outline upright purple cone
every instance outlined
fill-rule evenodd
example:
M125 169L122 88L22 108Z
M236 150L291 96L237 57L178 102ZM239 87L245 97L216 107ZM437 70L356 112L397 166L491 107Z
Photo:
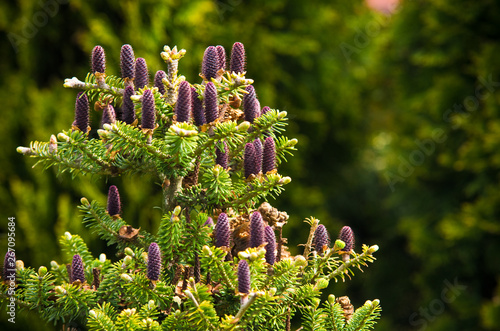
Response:
M177 101L175 106L175 110L176 118L177 122L189 122L191 114L191 87L188 81L184 81L180 83L179 88Z
M230 234L231 236L229 221L227 214L223 213L221 213L218 218L217 222L214 229L215 245L217 247L229 247L230 245Z
M320 224L316 229L314 236L314 246L316 251L321 255L323 255L323 249L326 245L327 248L329 246L330 240L328 233L324 225Z
M108 124L112 124L116 122L116 113L114 107L110 104L109 104L105 106L102 111L103 111L101 122L101 125Z
M339 239L341 240L345 243L345 247L341 251L349 252L353 250L354 249L355 239L354 234L352 230L349 226L345 226L341 229L338 240Z
M137 58L135 64L135 79L134 84L137 91L140 87L141 89L143 88L149 84L149 74L147 66L147 64L144 58Z
M166 74L165 71L161 70L158 70L155 75L154 80L154 87L157 87L159 92L163 95L166 93L165 84L164 86L163 79L166 78Z
M256 154L254 144L250 143L245 144L244 159L244 170L245 178L247 178L252 175L256 175L258 174L258 170L256 167Z
M237 73L241 73L245 72L245 51L244 46L241 42L238 42L234 43L232 48L230 62L230 71L233 72Z
M218 70L222 69L223 70L227 69L226 68L226 53L224 47L220 45L217 45L216 48L218 59Z
M260 213L256 211L251 214L250 219L250 238L249 247L253 248L258 247L264 243L264 229L265 225L262 217Z
M276 256L276 252L275 254L276 246L276 239L274 231L271 226L266 226L264 229L264 238L266 245L265 250L266 248L266 255L265 253L266 262L271 265L275 264Z
M204 224L204 226L206 226L213 227L214 223L212 218L210 217L208 217Z
M216 86L212 82L208 82L205 87L204 99L205 111L205 116L207 123L211 123L215 121L218 117L218 110L217 91Z
M3 279L4 281L9 280L14 280L16 273L16 261L15 252L11 251L8 251L5 255L3 267Z
M256 93L254 88L251 84L244 89L248 92L248 93L244 95L243 100L243 108L245 121L247 121L251 123L253 123L255 119L256 118L260 116L260 104L257 99Z
M148 252L147 275L148 279L155 281L159 279L161 268L161 255L159 247L157 243L154 242L150 244L148 251Z
M134 104L131 98L131 96L135 94L134 88L131 86L126 86L124 90L123 100L122 107L122 120L127 124L132 124L136 119L135 109Z
M261 172L262 170L262 162L263 148L261 140L258 138L256 138L253 143L255 150L255 167L257 172Z
M87 132L89 124L89 103L87 95L83 92L78 92L75 105L75 119L72 125L77 128L81 131L85 133Z
M108 192L107 203L107 209L108 213L112 216L116 215L120 215L121 211L121 202L119 192L116 186L112 184L109 188Z
M93 49L91 59L92 73L97 73L95 72L104 73L105 71L106 65L104 49L100 46L95 46Z
M71 278L73 282L79 279L82 283L85 282L85 279L83 262L80 255L78 254L77 254L73 256L71 268Z
M135 57L134 52L130 44L126 44L122 46L120 54L120 62L121 72L122 78L127 78L132 79L134 78L135 70Z
M238 292L242 293L243 294L248 294L250 290L250 271L248 263L246 260L240 260L238 264L238 273L237 271L238 278Z
M228 169L228 163L229 152L228 147L226 141L221 142L223 146L223 150L221 150L219 145L216 145L215 149L216 153L216 164L220 165L223 169Z
M203 106L202 102L199 97L199 95L196 90L197 89L193 87L192 86L191 91L192 109L193 117L195 125L200 126L206 124L205 112Z
M141 124L142 129L155 129L156 124L155 123L156 119L155 108L155 101L152 93L149 89L144 91L142 102L142 126Z
M265 140L264 145L263 152L262 171L264 174L275 169L276 169L276 151L274 139L271 137L267 137Z
M219 64L218 53L215 46L210 46L205 50L202 63L202 74L207 81L211 81L212 78L216 78L218 69L219 69Z
M263 115L270 111L271 110L269 106L264 106L266 107L263 107L261 111L261 115Z

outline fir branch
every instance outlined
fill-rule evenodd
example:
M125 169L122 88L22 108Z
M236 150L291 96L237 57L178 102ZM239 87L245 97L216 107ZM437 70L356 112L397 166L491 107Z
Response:
M346 331L363 331L373 329L377 319L380 318L380 314L381 310L378 299L372 301L366 301L364 305L355 311L352 317L347 325L348 326Z
M226 254L221 248L217 247L210 247L206 245L202 248L202 253L200 257L201 263L205 268L210 268L212 271L212 278L215 280L219 280L223 282L228 291L235 291L235 286L232 280L237 278L236 277L235 273L229 262L224 262L224 258ZM211 268L215 266L215 270Z
M380 248L376 245L370 247L366 245L363 245L362 250L362 254L353 253L353 257L349 261L341 263L343 264L325 277L328 279L335 279L340 276L345 281L345 276L346 271L350 271L350 268L354 266L358 268L362 272L361 265L367 266L366 262L373 262L377 259L371 255Z
M63 87L67 88L71 88L84 90L90 92L89 97L97 94L101 94L101 98L104 95L109 95L115 97L119 97L123 96L124 90L124 85L123 81L119 78L115 76L106 76L105 80L99 83L97 83L94 75L89 73L86 77L85 82L81 81L77 77L69 78L65 79Z
M310 218L305 220L306 223L310 224L310 231L307 242L305 246L304 254L303 256L307 259L311 250L312 242L314 235L314 234L319 223L319 220L318 220L313 217Z

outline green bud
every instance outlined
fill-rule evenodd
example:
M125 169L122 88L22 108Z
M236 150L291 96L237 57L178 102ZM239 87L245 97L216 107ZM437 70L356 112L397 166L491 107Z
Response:
M181 212L182 208L179 206L177 206L174 208L173 215L178 216L179 216L179 215Z
M129 275L124 273L120 275L120 278L124 281L129 283L133 281L132 277Z
M295 258L294 263L296 266L303 267L307 266L307 260L301 255L296 255Z
M68 292L64 289L65 288L61 286L57 286L55 287L54 288L55 292L61 295L64 295Z
M101 253L99 257L99 261L102 263L105 263L106 261L106 255L103 253Z
M134 259L130 256L129 255L125 256L125 257L123 261L122 268L124 268L128 266L133 260Z
M156 305L155 306L155 301L153 300L149 300L148 303L148 310L150 311L155 309Z
M113 128L111 124L106 123L104 124L103 125L103 129L107 131L113 131Z
M41 277L45 276L47 273L48 272L46 267L44 266L40 266L38 270L38 275Z
M319 305L321 301L319 298L312 298L312 300L311 300L314 307L317 308Z
M94 310L90 310L89 313L90 317L94 318L95 320L97 317L97 315L95 311Z
M252 252L250 255L250 261L254 261L258 259L259 258L259 254L256 252Z
M146 264L147 262L148 256L147 252L143 252L141 255L142 262L143 260Z
M273 287L274 288L270 288L268 292L268 293L270 296L274 296L276 294L277 290L277 289Z
M320 278L316 283L316 288L319 289L323 289L328 287L329 283L329 281L328 280L324 278Z
M336 300L335 295L331 294L328 296L328 300L330 304L330 305L334 305L336 303L335 300L335 298Z
M379 246L378 245L374 245L372 246L368 249L368 253L371 254L372 254L378 251L379 250Z
M67 137L67 135L63 133L59 133L57 136L58 139L62 141L68 142L70 139L68 135Z
M59 265L56 261L54 261L54 260L50 262L51 268L51 270L58 270L60 266Z
M289 184L291 181L291 177L287 176L284 177L279 180L279 184L284 185Z
M24 270L24 262L21 260L16 260L16 269L17 271L21 271Z
M337 239L335 242L334 249L335 251L343 249L345 246L345 242L341 241L343 240Z
M207 255L211 256L212 254L210 247L206 245L204 245L202 249L203 253Z
M97 132L99 136L100 137L104 139L108 138L109 135L108 134L109 132L105 130L101 129L98 129Z
M371 300L367 300L364 304L365 305L371 306L372 305L372 301Z
M66 240L68 240L68 241L72 239L72 236L70 232L65 232L64 235Z
M82 197L80 201L82 205L89 206L90 206L90 204L87 198L83 197Z
M250 127L250 122L246 121L245 121L241 123L237 126L237 130L241 132L243 132L247 131Z
M285 111L281 111L280 113L279 111L278 118L281 119L282 119L286 117L287 116L287 112Z
M33 154L31 150L31 148L27 147L20 146L16 148L16 151L21 154L26 155L31 155Z
M292 147L293 146L295 146L298 142L299 141L295 138L294 138L290 140L289 139L289 143L288 145Z
M126 247L124 250L124 252L127 256L134 257L135 255L133 251L130 247Z
M250 259L251 256L249 256L251 255L243 251L239 251L241 252L238 252L238 256L240 260L246 259Z

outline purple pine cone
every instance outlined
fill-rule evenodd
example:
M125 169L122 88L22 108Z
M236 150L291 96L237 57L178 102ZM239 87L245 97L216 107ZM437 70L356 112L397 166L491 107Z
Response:
M126 44L122 46L120 54L120 60L121 72L122 78L127 78L131 79L134 78L135 70L135 57L134 52L130 44Z
M155 116L156 118L155 109L155 102L154 97L150 89L144 91L142 102L142 129L155 129Z
M264 142L263 155L262 167L262 171L264 174L275 169L276 169L276 151L274 139L271 137L267 137Z
M137 58L135 64L135 78L134 82L135 88L137 91L140 87L141 89L143 88L149 84L149 74L147 66L147 64L144 58Z
M104 49L100 46L95 46L92 52L91 59L92 73L97 73L95 72L104 73L105 71L106 65L105 58L105 54Z
M265 248L266 250L265 259L266 257L266 262L271 265L275 264L276 254L275 252L276 248L276 239L274 231L271 226L266 226L264 229L264 239L267 244Z
M10 280L14 280L15 279L16 271L16 261L15 252L11 251L8 251L5 255L3 267L3 280L5 281Z
M229 247L230 243L230 234L231 236L229 222L227 214L223 213L222 212L219 216L214 230L215 244L216 247Z
M154 87L157 87L159 92L163 95L166 93L165 86L163 82L163 79L166 78L166 73L162 70L158 70L155 75L154 80Z
M262 170L262 160L263 148L261 140L258 138L256 138L253 143L255 150L255 167L257 172L261 172Z
M354 234L352 230L349 226L344 226L341 230L339 235L339 239L343 241L345 243L345 247L341 251L349 252L353 250L354 248L355 241Z
M78 92L75 105L75 119L73 125L83 132L86 133L88 129L89 123L89 103L87 95L83 92Z
M71 268L71 274L72 272L71 278L73 282L79 279L82 283L85 282L84 268L82 260L80 255L76 253L73 257Z
M228 169L228 162L229 152L228 147L226 141L223 141L224 150L223 151L218 147L220 146L216 146L215 150L216 152L216 164L220 165L222 168L227 169Z
M222 69L225 70L226 68L226 53L224 47L220 45L217 45L216 48L218 59L218 70Z
M258 171L256 167L256 154L254 145L252 143L248 143L245 145L244 158L244 168L245 178L247 178L253 174L253 175L257 175Z
M192 87L191 90L192 109L194 121L195 125L200 126L206 124L206 120L202 102L199 97L199 95L194 87Z
M161 256L159 247L157 243L154 242L150 244L148 251L148 252L147 275L148 279L156 281L159 279L161 268Z
M204 101L205 107L205 115L207 122L207 123L211 123L215 121L218 117L218 109L217 92L216 87L212 82L208 82L205 87Z
M111 124L116 122L116 113L114 108L110 103L103 108L103 112L101 122L102 125L101 126L105 124Z
M245 72L245 51L244 46L241 42L237 42L233 44L233 45L231 53L230 66L230 71L233 72L237 73L241 73Z
M116 186L112 185L113 186L110 186L108 191L107 206L107 210L110 216L119 215L121 212L121 202L119 192Z
M212 218L210 217L208 217L204 224L204 226L206 226L213 227L214 223Z
M243 100L243 105L244 115L245 121L252 123L254 122L254 119L260 116L260 104L257 99L256 93L254 88L251 84L244 89L248 92L248 93L244 95Z
M188 122L190 118L191 114L191 85L186 81L182 81L179 86L178 96L175 108L175 113L177 117L177 122Z
M269 106L264 106L266 107L263 107L261 111L261 115L263 115L270 111L271 110Z
M328 233L324 225L320 224L316 229L314 236L314 246L316 251L321 255L323 255L323 247L326 246L328 247L330 240Z
M250 238L249 247L253 248L258 247L264 243L264 229L265 225L262 217L260 213L261 212L254 212L250 217Z
M219 69L219 64L218 53L215 46L209 46L205 51L204 53L202 65L202 74L206 80L210 82L212 78L216 78L218 69Z
M250 271L249 266L246 260L240 260L238 264L238 291L241 293L245 294L249 293L250 289Z
M135 94L134 88L131 86L126 86L124 90L122 109L122 120L127 124L132 124L136 119L135 111L134 108L134 104L130 97Z

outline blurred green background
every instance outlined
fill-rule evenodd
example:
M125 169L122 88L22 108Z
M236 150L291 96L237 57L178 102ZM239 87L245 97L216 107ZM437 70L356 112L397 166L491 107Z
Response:
M379 244L378 261L346 283L331 284L330 291L338 296L348 295L356 308L368 299L380 298L384 313L375 330L500 330L500 90L500 2L493 0L424 0L402 1L392 15L369 8L364 1L282 1L275 0L179 1L20 0L0 3L0 130L1 134L0 155L0 252L6 251L7 217L16 216L16 254L27 265L37 267L62 259L57 240L66 230L84 236L95 256L104 250L110 257L114 253L84 228L76 208L82 195L104 203L108 185L115 184L120 188L126 221L146 229L155 229L159 221L159 186L148 178L78 178L73 180L67 175L57 176L53 169L32 168L34 161L16 153L15 148L35 140L47 141L50 136L70 127L73 119L75 91L62 88L63 79L75 76L83 79L89 70L89 55L94 45L102 45L106 50L109 73L119 74L119 46L130 42L137 57L145 57L151 72L166 68L159 55L164 45L175 45L188 51L179 68L190 82L197 82L203 50L210 45L224 45L228 53L235 40L245 44L247 52L247 76L253 78L261 105L288 111L290 120L287 136L299 138L298 152L279 171L293 179L273 205L291 215L285 233L295 254L302 252L298 245L307 241L306 216L320 218L334 238L344 224L353 227L358 244ZM53 330L31 313L18 313L15 326L7 322L3 304L0 321L6 329Z

